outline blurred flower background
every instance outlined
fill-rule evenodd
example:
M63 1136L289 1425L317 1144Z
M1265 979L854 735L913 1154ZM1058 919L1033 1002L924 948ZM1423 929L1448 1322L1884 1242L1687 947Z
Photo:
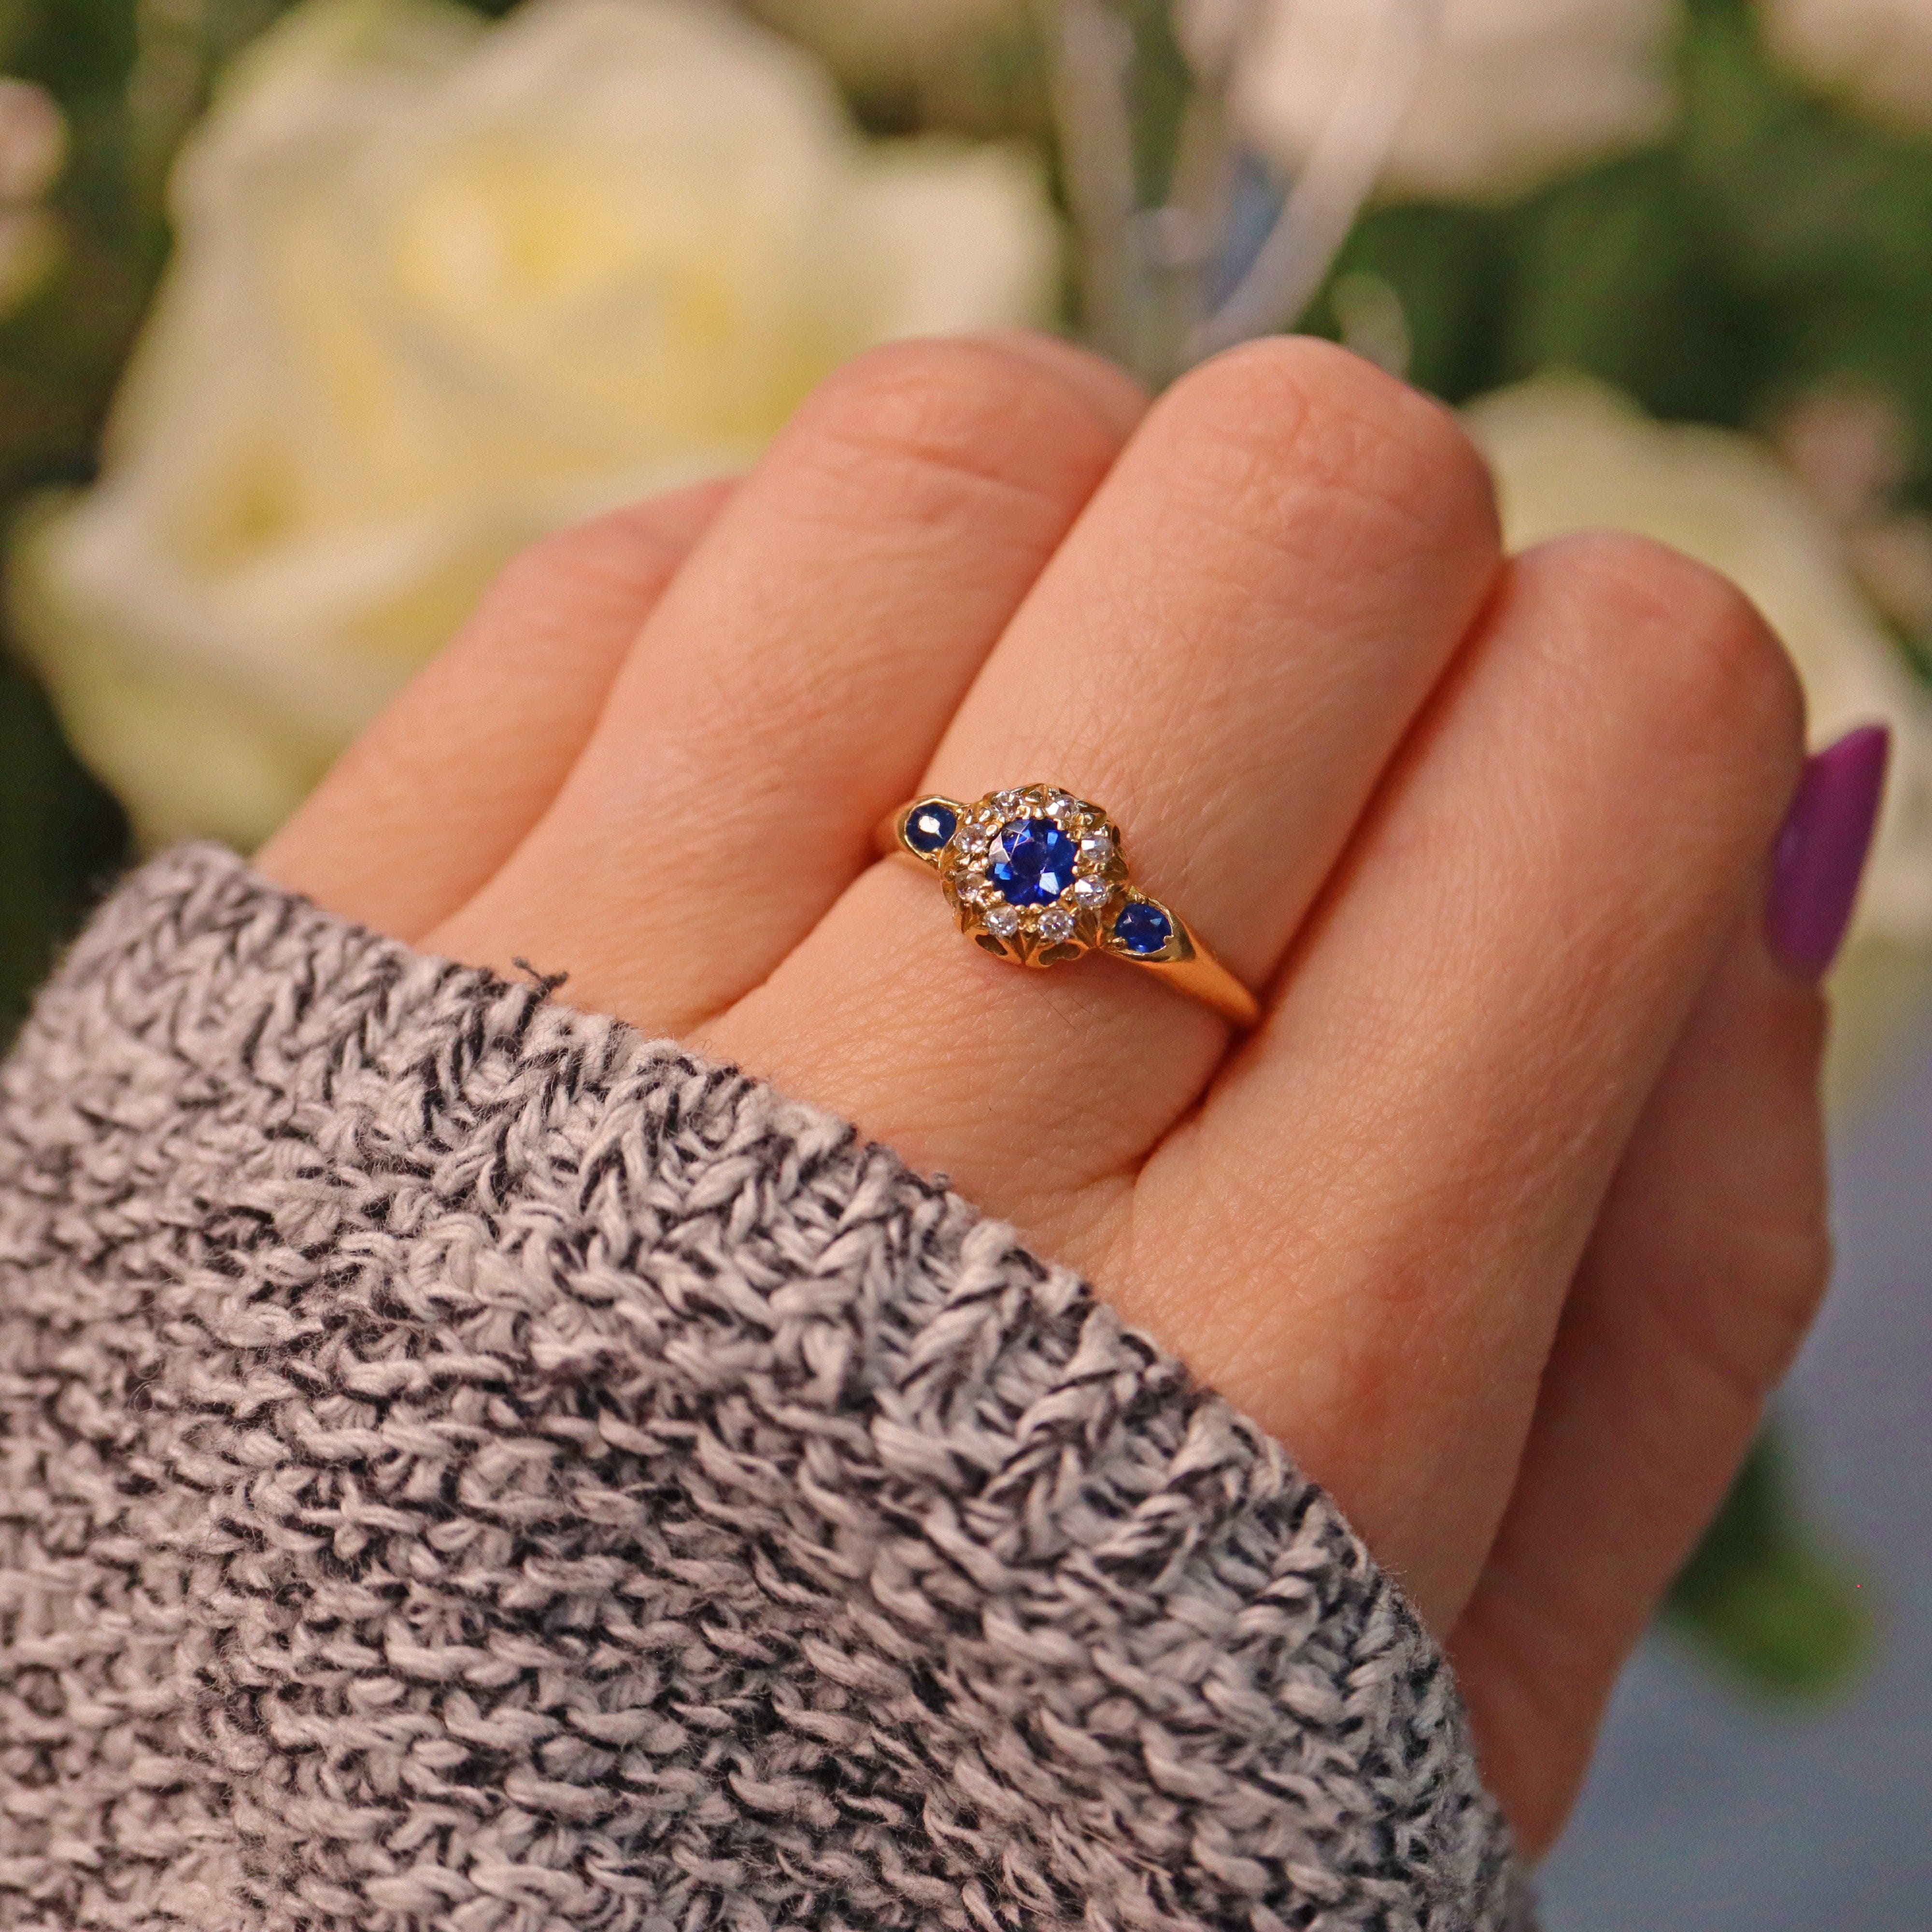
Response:
M174 250L110 418L100 482L76 500L43 496L20 526L10 579L17 639L49 683L76 749L121 796L145 844L199 831L249 847L274 829L348 740L455 624L508 552L556 524L682 480L743 466L820 376L886 337L1049 318L1057 287L1056 241L1037 164L1009 148L924 138L864 141L820 63L800 47L725 11L629 0L547 0L492 26L448 0L311 0L232 61L213 110L184 142L170 180Z
M1848 1118L1932 990L1932 0L0 0L0 455L7 652L0 664L0 1024L10 1024L97 887L132 853L187 834L258 843L451 627L504 557L541 531L639 492L747 463L818 378L865 346L904 334L1030 322L1079 332L1160 383L1225 342L1294 325L1330 335L1460 406L1495 464L1512 541L1606 524L1671 542L1738 578L1792 645L1820 736L1882 716L1898 733L1894 782L1838 1000L1834 1104ZM1782 1450L1766 1446L1672 1600L1675 1622L1723 1672L1768 1696L1827 1693L1856 1672L1868 1626L1822 1529L1802 1527Z

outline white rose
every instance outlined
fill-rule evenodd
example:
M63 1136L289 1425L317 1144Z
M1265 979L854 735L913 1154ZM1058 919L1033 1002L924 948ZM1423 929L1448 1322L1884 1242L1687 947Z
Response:
M1932 0L1762 0L1768 38L1780 58L1828 91L1841 94L1876 115L1922 130L1932 126Z
M1804 688L1814 742L1824 743L1858 723L1888 721L1895 737L1888 795L1846 957L1834 982L1840 1033L1834 1048L1834 1090L1841 1097L1875 1060L1888 1036L1932 982L1932 706L1853 581L1838 536L1814 500L1761 442L1742 434L1709 427L1658 424L1618 392L1577 376L1544 376L1488 396L1469 407L1466 418L1496 473L1506 538L1512 550L1584 527L1620 529L1666 543L1728 575L1749 594L1791 651Z
M1674 108L1666 64L1678 16L1672 0L1439 0L1439 28L1382 170L1379 190L1385 196L1485 200L1508 197L1573 166L1655 139L1666 128ZM1262 0L1264 17L1235 76L1236 116L1251 140L1292 169L1306 160L1354 70L1385 0ZM1223 11L1226 0L1193 0L1204 17Z
M19 625L83 754L118 788L148 841L197 830L249 846L273 828L350 736L443 638L508 552L547 528L664 483L746 462L819 377L851 354L887 338L1038 320L1053 284L1057 238L1033 170L1001 149L860 141L810 55L724 10L670 0L536 0L493 28L445 0L309 0L247 56L177 171L177 255L117 405L98 488L32 518L16 552Z

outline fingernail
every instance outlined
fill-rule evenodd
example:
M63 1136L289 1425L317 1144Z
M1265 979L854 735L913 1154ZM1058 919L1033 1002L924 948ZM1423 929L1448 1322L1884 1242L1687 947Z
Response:
M1854 730L1809 759L1774 846L1767 922L1768 935L1774 951L1791 971L1809 980L1820 980L1833 962L1844 940L1869 852L1882 800L1891 743L1889 728L1876 724Z

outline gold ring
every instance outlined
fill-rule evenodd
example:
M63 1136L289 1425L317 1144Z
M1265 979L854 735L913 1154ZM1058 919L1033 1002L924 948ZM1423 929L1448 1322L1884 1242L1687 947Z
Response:
M1176 913L1132 885L1115 824L1102 809L1048 784L1034 784L991 793L971 805L928 794L892 813L878 830L881 853L907 856L936 874L962 931L990 954L1029 968L1055 967L1097 951L1155 974L1239 1028L1252 1028L1261 1015L1256 998L1210 951Z

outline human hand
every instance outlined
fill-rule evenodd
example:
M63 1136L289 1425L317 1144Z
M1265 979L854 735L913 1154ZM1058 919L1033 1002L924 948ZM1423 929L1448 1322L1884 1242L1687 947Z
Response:
M1492 1785L1532 1852L1561 1825L1615 1671L1724 1489L1825 1280L1817 992L1763 937L1769 852L1801 768L1801 700L1783 654L1740 594L1675 554L1622 537L1580 536L1504 562L1484 470L1448 412L1341 352L1306 340L1252 344L1194 373L1152 408L1109 366L1045 338L1004 338L880 350L826 384L749 478L640 505L545 542L512 566L460 638L397 700L259 860L263 871L342 914L465 962L568 973L568 1001L686 1041L837 1112L1019 1228L1276 1434L1333 1493L1455 1657ZM929 876L871 851L880 816L926 789L963 798L1041 778L1102 803L1121 825L1137 882L1179 909L1268 1006L1246 1038L1144 975L1103 959L1038 974L991 961L959 937Z

